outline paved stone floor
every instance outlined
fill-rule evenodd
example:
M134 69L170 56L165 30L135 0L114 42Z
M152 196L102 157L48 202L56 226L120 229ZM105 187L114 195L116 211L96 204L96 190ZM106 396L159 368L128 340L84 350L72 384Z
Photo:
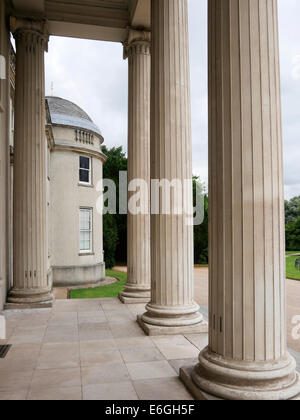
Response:
M0 359L0 400L26 399L33 400L57 399L80 400L101 399L105 400L160 399L180 400L191 399L190 395L177 377L180 366L196 363L199 351L207 345L207 334L167 337L146 337L136 323L136 315L144 311L144 305L123 305L116 299L86 300L57 300L53 309L22 311L6 311L8 340L0 342L12 344L12 348L5 359ZM201 312L207 316L208 286L208 270L197 268L195 272L195 291L196 299L201 306ZM290 324L291 318L300 311L300 282L287 281L287 317ZM300 343L291 339L291 329L288 325L288 343L292 354L296 359L300 373Z
M292 321L295 316L300 316L300 281L290 280L286 280L286 291L287 297L286 301L287 319L287 337L288 347L294 351L298 358L299 363L300 365L300 340L295 340L292 335L292 331L295 326ZM194 271L195 287L195 299L201 306L202 313L205 315L207 314L208 301L208 291L209 287L208 278L208 268L200 268L196 267ZM115 269L127 272L127 267L119 267Z
M26 399L31 400L47 399L86 400L136 400L159 399L180 400L193 399L178 378L179 368L186 364L195 363L200 349L207 345L207 334L167 337L146 337L136 323L136 314L143 312L144 305L123 305L116 299L97 299L93 300L57 300L53 309L22 311L6 311L8 341L0 341L13 345L5 359L0 359L0 400Z

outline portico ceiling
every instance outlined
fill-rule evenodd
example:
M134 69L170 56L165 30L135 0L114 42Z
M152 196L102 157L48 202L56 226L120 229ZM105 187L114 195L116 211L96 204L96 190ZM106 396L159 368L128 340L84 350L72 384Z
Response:
M150 6L151 0L9 0L12 13L18 16L27 17L33 17L47 19L49 23L49 31L51 35L65 36L100 40L120 42L124 40L129 26L148 29L150 26Z

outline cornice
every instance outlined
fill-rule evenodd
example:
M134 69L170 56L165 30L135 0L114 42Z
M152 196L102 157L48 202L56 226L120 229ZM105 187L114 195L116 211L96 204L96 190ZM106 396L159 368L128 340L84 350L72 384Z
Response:
M95 150L90 149L73 145L60 143L56 143L54 146L53 150L56 151L69 151L75 153L81 153L86 154L90 156L92 156L100 160L104 163L106 162L107 158L101 151L99 152Z

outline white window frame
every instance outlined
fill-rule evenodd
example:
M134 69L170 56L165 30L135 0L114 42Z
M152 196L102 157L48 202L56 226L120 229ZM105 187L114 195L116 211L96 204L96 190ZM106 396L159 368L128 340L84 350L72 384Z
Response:
M82 155L80 155L79 158L79 170L78 174L79 178L79 183L80 185L84 185L91 186L92 184L92 158L88 156ZM83 170L87 171L89 175L89 179L88 182L82 181L80 179L80 171ZM81 158L85 158L89 160L89 169L83 168L81 168L80 162Z
M80 207L79 212L79 251L80 255L92 254L93 252L93 208L85 207ZM81 215L82 211L89 212L90 222L90 228L89 230L83 229L81 229ZM90 234L90 249L81 249L81 233L83 232L89 232Z

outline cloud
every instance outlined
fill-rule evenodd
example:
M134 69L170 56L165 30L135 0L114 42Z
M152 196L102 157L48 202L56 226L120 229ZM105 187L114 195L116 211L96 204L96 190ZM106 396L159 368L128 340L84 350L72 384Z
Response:
M53 82L55 96L59 96L74 102L85 110L99 127L105 139L105 143L110 147L117 145L122 145L126 148L127 138L127 97L128 87L127 63L123 59L122 44L64 38L52 37L49 44L49 52L46 57L46 94L51 94L51 83Z
M73 101L83 108L100 128L104 136L107 147L122 145L127 150L127 93L128 75L127 62L123 60L122 44L52 37L49 46L49 52L46 57L46 92L50 94L51 81L54 81L54 94ZM300 14L300 0L279 0L279 17L283 118L283 132L286 194L287 198L300 194L300 150L299 146L300 136L300 78L295 77L298 73L296 58L300 56L300 26L298 22ZM189 0L190 42L192 101L193 168L196 175L200 175L201 179L207 182L208 175L208 135L207 112L207 0Z

